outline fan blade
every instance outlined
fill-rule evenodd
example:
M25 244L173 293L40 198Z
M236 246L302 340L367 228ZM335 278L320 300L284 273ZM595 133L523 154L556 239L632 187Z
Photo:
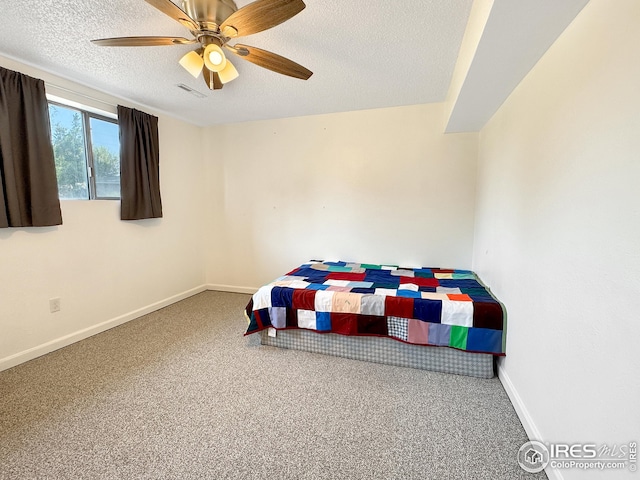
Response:
M306 6L302 0L259 0L241 8L227 18L220 27L221 32L227 27L234 27L238 32L236 36L244 36L249 35L263 31L273 27L291 18L303 10Z
M194 39L188 39L180 37L164 37L145 36L141 37L124 37L90 40L93 43L100 46L159 46L185 44L192 44L198 42Z
M205 66L203 68L203 77L205 82L207 86L210 90L217 90L223 88L223 84L220 80L218 73L214 72L210 70Z
M199 26L196 21L192 19L189 15L169 0L144 0L148 3L168 16L177 21L192 31L199 30Z
M254 47L238 44L228 49L242 58L262 67L284 75L306 80L313 74L310 70L286 58L271 52Z

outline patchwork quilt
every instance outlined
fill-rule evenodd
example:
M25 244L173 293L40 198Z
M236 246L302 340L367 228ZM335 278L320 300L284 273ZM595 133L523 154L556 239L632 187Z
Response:
M411 344L449 347L471 352L486 353L501 356L505 354L504 339L504 314L502 306L472 271L434 268L402 268L395 266L337 262L312 261L302 265L268 285L261 287L253 296L246 308L249 324L246 335L271 327L277 329L307 329L322 333L382 336Z

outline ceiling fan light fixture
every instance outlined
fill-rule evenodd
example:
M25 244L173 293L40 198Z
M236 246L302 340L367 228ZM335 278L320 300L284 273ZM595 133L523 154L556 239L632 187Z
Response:
M238 78L239 74L233 64L227 59L225 68L218 72L221 83L225 84L237 78Z
M203 56L204 62L208 69L214 72L220 72L227 66L227 61L225 56L222 50L219 45L214 44L210 44L205 48Z
M215 65L219 65L222 64L223 58L223 57L220 53L216 51L212 51L209 55L209 61Z
M198 78L202 70L204 65L204 61L202 57L195 51L190 51L180 59L179 64L189 72L194 78Z
M195 78L202 76L209 89L220 90L224 85L240 76L234 66L228 61L222 48L226 48L234 54L256 65L286 76L307 80L313 73L304 67L284 57L268 51L245 45L228 45L229 40L268 30L288 20L306 8L303 0L256 0L238 9L234 0L181 0L182 9L176 0L144 0L149 4L170 18L178 22L190 31L192 38L160 36L138 36L107 38L91 40L93 44L101 46L118 47L174 45L199 44L197 49L186 54L179 60L179 64Z

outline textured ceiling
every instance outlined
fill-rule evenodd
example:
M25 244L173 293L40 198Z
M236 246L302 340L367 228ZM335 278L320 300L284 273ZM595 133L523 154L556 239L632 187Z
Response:
M88 41L95 38L154 35L190 37L189 31L142 0L22 0L2 3L0 22L0 54L16 59L77 82L170 114L199 125L207 125L444 101L473 0L409 0L402 2L383 0L306 0L307 8L290 20L270 30L242 38L238 42L272 51L298 62L315 73L307 82L277 74L230 55L241 76L219 91L209 92L201 78L194 79L178 65L178 60L194 46L134 47L96 47ZM206 98L197 98L177 87L181 82L205 94ZM237 0L239 8L251 2Z

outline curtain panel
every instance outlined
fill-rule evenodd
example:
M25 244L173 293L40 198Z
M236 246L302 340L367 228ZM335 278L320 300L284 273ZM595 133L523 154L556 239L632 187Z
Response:
M158 118L140 111L118 105L118 120L120 132L121 190L121 220L133 220L162 217L162 208L160 192L159 169L159 153Z
M50 127L48 105L45 93L44 81L0 67L0 228L15 227L39 227L61 225L62 221Z

